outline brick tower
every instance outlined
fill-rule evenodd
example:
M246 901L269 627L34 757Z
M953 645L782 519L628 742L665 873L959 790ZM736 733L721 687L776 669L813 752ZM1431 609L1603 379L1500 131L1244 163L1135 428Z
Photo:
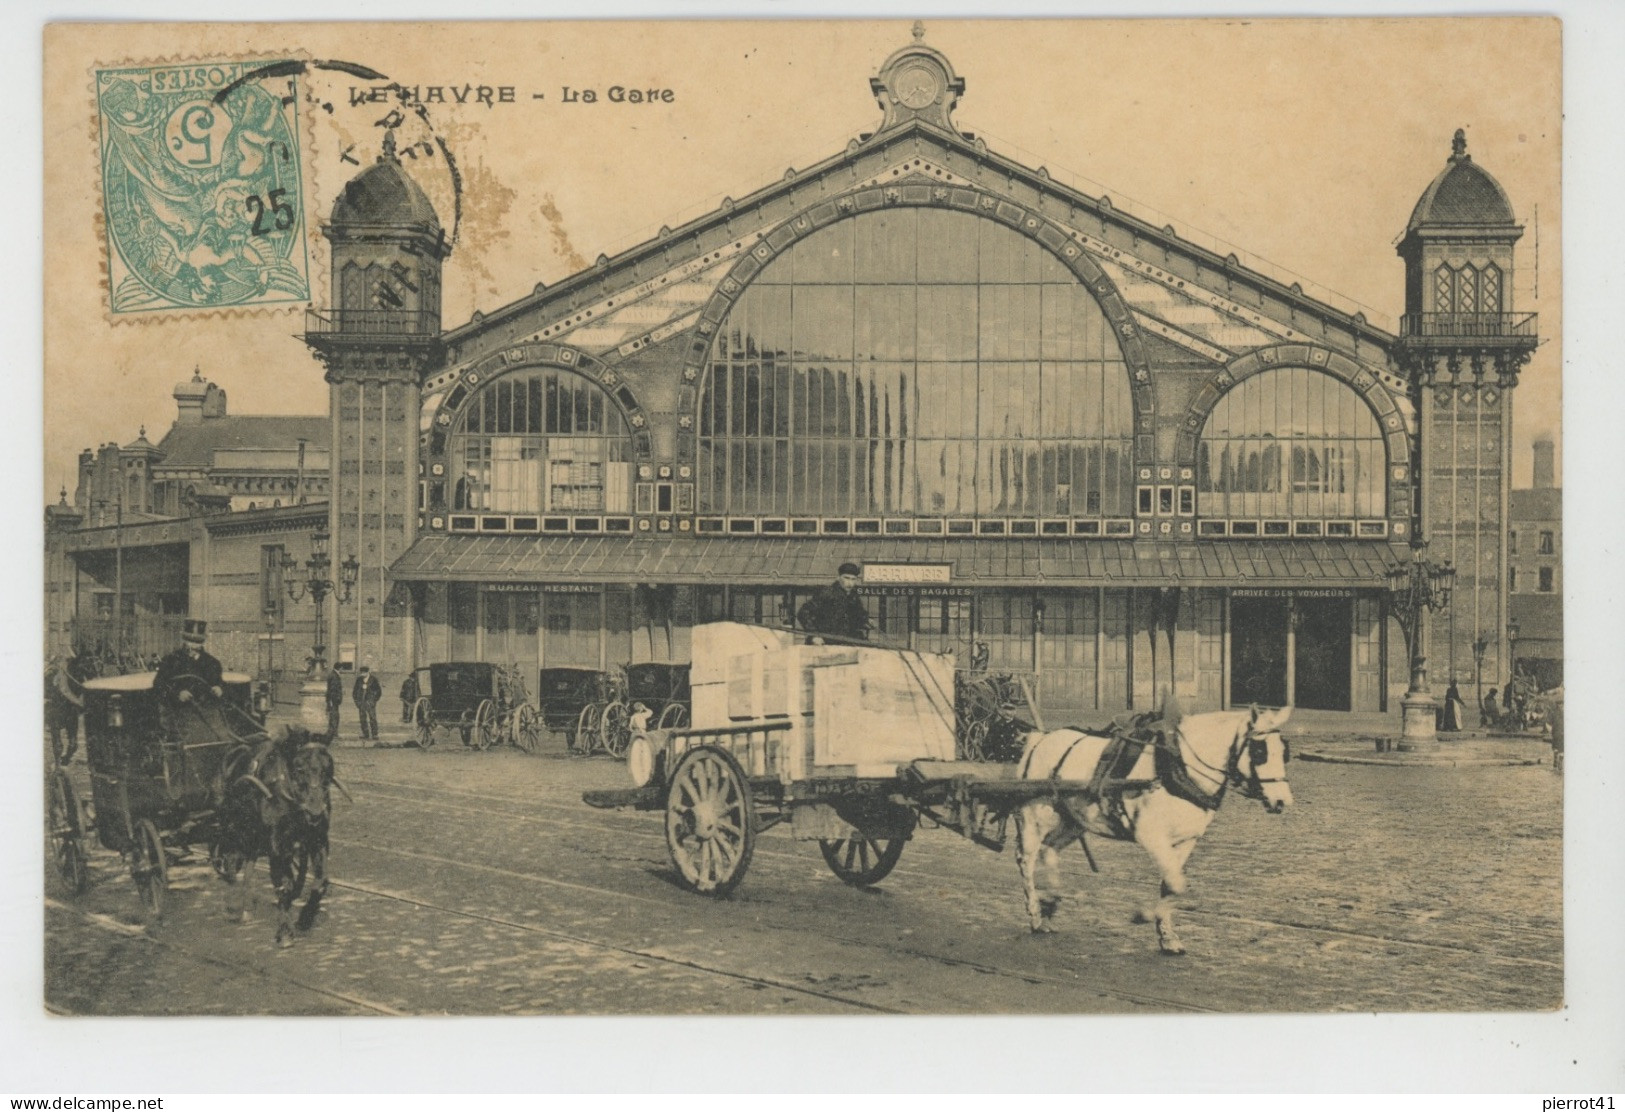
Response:
M348 606L331 599L332 659L340 661L352 645L356 664L368 662L387 679L412 667L412 604L407 589L389 584L386 570L414 541L419 500L418 429L423 374L440 360L440 269L449 249L434 207L397 158L393 133L386 133L380 158L346 185L322 231L332 244L331 307L309 313L305 339L326 368L332 420L333 499L329 509L333 565L352 554L360 561L359 577Z
M1434 683L1439 692L1454 678L1467 688L1480 665L1488 676L1505 673L1507 659L1507 527L1511 482L1513 399L1519 372L1537 345L1536 315L1515 310L1514 245L1523 233L1504 189L1467 154L1464 131L1456 130L1448 163L1419 199L1397 250L1406 267L1406 301L1398 352L1420 415L1415 465L1421 494L1412 536L1425 541L1428 560L1451 563L1457 572L1450 609L1435 615L1419 652L1428 657Z

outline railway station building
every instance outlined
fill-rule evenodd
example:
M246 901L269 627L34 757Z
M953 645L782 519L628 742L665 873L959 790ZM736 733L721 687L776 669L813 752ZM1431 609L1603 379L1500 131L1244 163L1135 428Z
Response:
M1471 679L1475 640L1488 639L1485 675L1507 673L1509 456L1518 372L1536 343L1536 319L1513 306L1514 248L1522 232L1506 193L1449 132L1440 134L1441 167L1417 167L1419 202L1398 214L1406 311L1397 334L1050 178L960 131L953 115L967 84L941 53L917 41L890 56L871 80L883 120L820 163L744 189L710 213L471 321L441 321L440 272L451 260L439 216L391 147L344 188L328 220L334 304L310 311L306 337L331 384L332 550L362 561L353 601L331 611L337 634L390 677L435 660L482 659L524 668L687 659L693 624L725 618L783 626L844 561L858 562L877 640L957 653L962 666L985 644L989 667L1032 676L1052 717L1153 706L1167 688L1200 708L1255 702L1373 713L1396 708L1409 672L1385 583L1417 550L1457 569L1452 609L1432 622L1426 650L1438 689L1451 671Z

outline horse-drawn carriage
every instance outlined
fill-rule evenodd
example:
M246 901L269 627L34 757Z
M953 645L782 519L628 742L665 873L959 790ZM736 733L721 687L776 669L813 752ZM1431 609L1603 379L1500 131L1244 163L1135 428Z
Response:
M155 915L163 910L171 851L182 856L194 845L214 846L219 840L219 808L227 787L253 752L250 738L263 737L261 720L253 714L250 677L226 672L219 700L204 695L185 702L172 701L155 688L155 673L146 672L91 679L84 684L85 753L90 772L95 831L100 844L125 856L144 905ZM82 839L92 826L64 768L53 771L49 815L54 857L64 882L78 893L87 885Z
M537 751L544 717L530 702L518 669L508 669L490 662L450 662L432 664L416 671L420 695L412 711L417 747L426 750L436 745L438 731L457 729L464 746L483 750L504 742L527 752Z
M686 663L639 663L626 667L627 696L630 712L635 714L639 703L648 713L648 727L662 730L680 729L688 725L690 718L690 665Z
M124 856L144 906L155 919L164 911L170 864L184 861L195 847L203 847L216 874L231 883L254 858L267 857L279 904L278 942L292 932L291 903L305 890L307 875L314 874L309 899L299 917L301 930L311 925L326 889L325 864L333 764L325 737L294 726L269 735L254 708L251 677L230 671L222 675L218 695L198 676L179 676L162 685L153 671L97 678L84 682L84 744L91 782L91 810L88 814L65 769L53 768L47 777L48 829L55 865L65 885L77 896L89 883L83 839L93 828L101 845Z
M539 702L542 721L546 728L565 735L567 750L587 754L601 745L599 738L603 709L616 699L619 689L616 674L592 668L563 666L542 668L539 675Z
M1183 861L1232 784L1277 811L1290 801L1280 726L1288 712L1241 710L1183 717L1171 700L1160 715L1129 716L1107 731L1056 730L1029 734L1019 764L957 760L953 657L857 644L804 645L791 632L719 622L693 630L692 726L642 736L627 758L635 789L586 793L589 806L663 811L668 852L682 886L701 894L725 896L746 876L758 832L787 823L794 839L818 842L825 864L844 883L868 887L890 874L921 821L955 831L988 848L1002 849L1012 817L1033 930L1048 930L1058 901L1050 879L1056 849L1089 835L1141 841L1163 867L1164 899L1155 909L1159 940L1168 952L1180 952L1167 898L1184 890Z

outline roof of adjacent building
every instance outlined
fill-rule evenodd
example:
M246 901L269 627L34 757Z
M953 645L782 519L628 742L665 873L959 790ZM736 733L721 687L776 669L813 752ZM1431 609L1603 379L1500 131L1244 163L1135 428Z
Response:
M422 189L396 158L393 134L386 134L383 153L375 164L363 171L346 184L332 210L331 223L337 225L413 225L437 230L441 227L435 209Z
M867 538L860 541L825 539L564 536L544 537L435 535L423 537L390 568L391 577L405 581L600 583L670 582L786 586L831 582L840 563L858 558L869 564L950 564L952 584L962 586L1251 586L1376 587L1384 585L1388 566L1401 559L1403 550L1369 542L1306 540L1257 542L1205 541L1174 543L1128 540Z
M1509 198L1495 178L1475 163L1467 152L1464 132L1458 128L1453 141L1453 150L1446 167L1425 190L1414 209L1407 226L1407 231L1431 225L1512 225L1516 223Z
M270 416L246 415L210 418L196 424L178 424L170 429L157 447L163 454L162 467L167 468L206 468L213 465L215 451L225 449L266 449L289 450L302 437L314 447L328 448L331 437L331 419L324 415L302 416Z

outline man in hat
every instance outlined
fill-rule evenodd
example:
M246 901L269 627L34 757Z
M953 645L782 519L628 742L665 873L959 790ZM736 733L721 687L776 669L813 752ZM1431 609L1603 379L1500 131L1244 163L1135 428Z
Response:
M173 703L186 703L205 693L218 699L223 695L221 662L205 650L206 622L187 618L184 625L181 646L164 657L159 663L154 681L154 690Z
M376 708L382 694L382 687L377 675L372 672L369 664L363 663L358 671L352 690L352 696L358 708L361 725L361 735L364 740L378 740L378 724Z
M799 609L797 619L802 628L810 634L810 643L823 644L825 636L848 640L866 640L871 623L866 609L856 590L861 574L861 567L849 562L839 566L837 581L820 590Z
M328 738L330 743L337 740L340 728L340 713L343 701L344 687L342 676L335 666L329 666L325 679L325 703L328 727Z

